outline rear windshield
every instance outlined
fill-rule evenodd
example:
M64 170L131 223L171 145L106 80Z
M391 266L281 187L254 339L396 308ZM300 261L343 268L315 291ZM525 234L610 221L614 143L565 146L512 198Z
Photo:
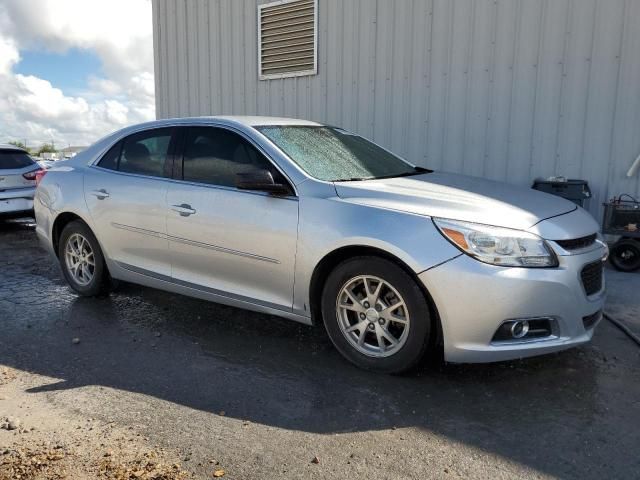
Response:
M26 153L18 151L0 151L0 169L18 169L26 167L34 164L33 160L29 157Z

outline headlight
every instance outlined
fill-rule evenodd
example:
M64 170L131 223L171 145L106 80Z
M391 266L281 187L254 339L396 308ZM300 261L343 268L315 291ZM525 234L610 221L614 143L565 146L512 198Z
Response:
M482 262L494 265L503 266L530 267L554 267L558 265L557 258L545 241L541 238L528 232L486 225L433 218L434 222L442 234L457 247L467 254Z

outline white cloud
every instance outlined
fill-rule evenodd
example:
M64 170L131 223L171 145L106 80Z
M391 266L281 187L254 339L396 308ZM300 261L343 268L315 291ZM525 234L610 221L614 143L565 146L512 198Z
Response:
M11 39L7 38L2 38L0 35L0 75L11 73L10 72L14 64L18 62L19 58L19 54L17 48L15 44Z
M150 0L3 0L0 6L0 140L27 138L32 143L54 140L65 143L80 144L90 143L107 133L127 125L155 118L151 5ZM89 50L98 56L102 63L102 75L99 71L88 79L88 90L76 96L69 96L46 80L14 73L13 68L19 60L19 50L29 49L62 53L72 48Z
M94 75L90 75L88 79L88 85L91 91L92 92L87 92L87 96L96 95L110 97L120 96L123 92L122 85L112 80Z

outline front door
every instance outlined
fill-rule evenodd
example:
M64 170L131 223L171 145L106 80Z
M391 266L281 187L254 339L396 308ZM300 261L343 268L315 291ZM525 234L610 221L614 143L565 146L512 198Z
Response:
M203 288L209 292L282 310L290 311L292 307L298 216L298 202L296 196L275 196L262 192L240 190L235 187L236 174L258 169L268 169L282 181L286 181L270 161L243 137L232 131L215 127L191 127L186 129L181 167L177 169L179 177L169 188L167 199L168 212L167 228L174 281Z
M143 273L154 273L170 277L171 265L168 256L168 242L166 236L166 201L170 175L173 144L173 128L164 128L146 131L126 137L109 150L95 167L87 169L84 182L85 198L92 217L96 235L108 257L125 268Z

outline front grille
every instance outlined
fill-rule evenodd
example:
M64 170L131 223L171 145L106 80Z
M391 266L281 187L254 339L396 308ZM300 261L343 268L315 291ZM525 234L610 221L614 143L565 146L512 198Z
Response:
M603 311L599 310L593 314L583 317L583 323L585 330L588 330L595 326L596 323L601 319L602 315L602 312Z
M603 277L603 262L597 261L586 265L582 270L581 274L581 278L585 291L588 296L597 293L602 289Z
M557 240L556 243L564 249L567 250L577 250L589 247L595 243L597 236L594 232L594 234L587 236L575 239L565 240Z

